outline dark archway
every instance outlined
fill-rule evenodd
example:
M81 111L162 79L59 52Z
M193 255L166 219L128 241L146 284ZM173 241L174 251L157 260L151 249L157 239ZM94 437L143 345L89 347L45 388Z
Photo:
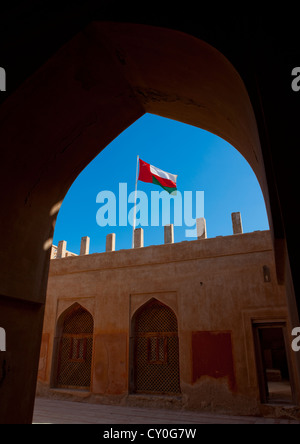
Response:
M247 81L247 89L240 75L227 58L210 45L190 34L174 30L143 25L97 22L88 26L63 47L2 104L0 112L2 146L1 173L2 183L1 200L4 211L1 220L1 230L4 234L1 243L0 293L1 297L1 327L5 328L7 336L7 350L10 350L12 372L1 387L1 422L31 422L32 413L51 245L56 216L62 200L73 181L88 163L112 140L145 112L157 114L203 128L216 134L228 141L246 158L256 174L264 196L274 243L279 281L285 284L288 292L292 325L298 322L285 237L290 211L282 197L286 189L285 182L278 191L273 173L268 135L265 131L265 117L261 108L261 95L257 88L257 77L252 78L244 71L244 77ZM9 409L9 400L21 398L25 401L13 409ZM283 226L279 195L287 215ZM233 58L237 58L241 51L232 50ZM221 32L217 39L220 43L224 37ZM23 344L18 341L20 335L24 338ZM226 40L229 48L232 42L230 38Z

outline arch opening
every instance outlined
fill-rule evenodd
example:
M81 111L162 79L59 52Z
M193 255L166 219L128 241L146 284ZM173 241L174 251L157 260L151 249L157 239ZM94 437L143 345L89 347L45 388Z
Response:
M201 129L166 118L146 113L122 133L97 156L77 178L66 195L59 212L54 234L55 247L63 239L67 242L67 246L74 254L81 254L80 240L84 234L90 238L90 253L106 251L106 236L115 233L114 249L130 249L132 234L132 217L134 202L134 187L136 160L137 152L144 160L178 174L177 196L167 195L161 187L138 181L137 188L137 205L136 226L144 229L144 246L163 243L163 225L174 224L174 242L196 239L196 217L206 217L207 237L225 236L232 234L233 229L230 214L238 210L243 217L243 233L269 229L265 204L259 184L255 175L249 164L237 150L221 138ZM114 175L109 170L112 163ZM185 153L179 151L184 145ZM170 152L177 154L170 156ZM113 163L118 159L118 164Z
M89 390L91 383L93 343L93 333L94 323L92 315L78 303L75 303L61 314L57 321L56 334L54 341L54 347L52 373L52 387L72 389L84 389Z
M16 165L13 157L6 167L7 181L13 190L12 178L17 177L25 185L16 191L16 198L12 206L8 196L4 196L3 204L7 209L3 230L9 233L3 241L3 249L7 252L1 272L1 293L9 296L34 301L44 300L47 281L49 255L57 213L65 194L80 172L114 139L140 117L148 112L202 128L226 140L244 156L257 176L265 201L271 232L273 228L266 178L256 122L249 96L241 78L230 62L217 50L208 44L192 36L173 30L143 25L123 23L94 22L67 44L20 88L17 95L22 104L22 108L15 108L9 99L1 110L9 114L14 107L13 120L7 120L2 133L3 145L9 147L14 133L14 143L20 148L19 161ZM11 247L12 242L22 246L27 260L16 263ZM17 284L10 288L7 278L12 276L11 269L18 277ZM22 220L31 220L30 224L23 224ZM14 130L18 121L18 135ZM23 110L25 106L27 110L25 117ZM14 216L21 211L20 218Z
M132 330L134 335L133 346L133 362L131 363L133 370L132 392L139 394L167 394L172 395L180 393L179 347L178 336L178 328L176 315L170 308L156 299L154 297L137 310L132 319Z

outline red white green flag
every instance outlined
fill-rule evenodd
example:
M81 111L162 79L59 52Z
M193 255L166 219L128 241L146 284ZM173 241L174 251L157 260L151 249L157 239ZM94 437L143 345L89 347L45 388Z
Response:
M176 192L177 188L176 182L177 180L177 175L172 174L164 171L139 159L139 173L138 180L145 182L154 184L159 185L169 193Z

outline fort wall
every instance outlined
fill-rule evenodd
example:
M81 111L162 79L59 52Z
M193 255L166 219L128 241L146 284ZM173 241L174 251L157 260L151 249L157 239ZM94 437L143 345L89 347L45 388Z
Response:
M229 412L233 414L261 414L262 408L257 359L254 339L254 325L261 322L273 325L283 325L288 338L290 330L284 287L277 284L271 236L269 230L242 234L240 217L233 217L233 224L239 234L213 238L203 236L204 223L197 224L202 230L197 240L175 243L171 226L165 228L165 244L115 251L115 236L109 236L107 240L107 252L89 255L86 247L83 254L78 256L66 256L51 261L48 285L37 393L46 396L59 396L96 402L136 405L146 405ZM137 390L136 376L138 359L136 346L135 315L154 301L171 310L177 320L179 379L180 390L176 393L163 393L150 384L153 390ZM61 338L60 323L70 308L80 306L93 317L93 337L90 386L77 391L73 386L60 387L57 381L59 346ZM167 344L157 352L156 368L153 359L147 363L154 369L163 369L167 362ZM291 347L287 348L291 380L294 366ZM151 353L152 340L148 338L148 360ZM155 337L163 337L163 333L156 331ZM297 383L292 389L297 392Z

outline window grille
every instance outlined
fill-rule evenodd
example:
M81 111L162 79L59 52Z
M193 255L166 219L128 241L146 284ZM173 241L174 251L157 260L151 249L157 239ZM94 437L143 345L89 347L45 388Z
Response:
M79 306L66 316L64 322L62 335L60 339L57 378L57 386L68 388L89 388L91 380L91 370L93 339L93 319L90 313Z
M180 392L179 361L179 356L177 319L173 311L168 307L156 300L149 302L136 316L135 323L135 392L140 393L165 394L176 394Z

